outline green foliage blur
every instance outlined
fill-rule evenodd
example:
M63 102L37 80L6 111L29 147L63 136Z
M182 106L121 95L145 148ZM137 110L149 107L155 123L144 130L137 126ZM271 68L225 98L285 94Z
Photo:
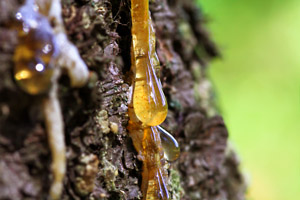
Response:
M300 61L300 0L197 0L205 15L208 20L208 27L214 39L217 43L222 53L222 58L213 62L209 72L217 92L219 104L229 130L231 142L238 152L242 162L241 170L245 173L250 187L247 196L247 200L300 200Z

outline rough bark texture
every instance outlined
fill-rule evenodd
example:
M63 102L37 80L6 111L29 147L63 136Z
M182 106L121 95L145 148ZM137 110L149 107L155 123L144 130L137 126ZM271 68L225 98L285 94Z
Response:
M64 181L64 190L62 199L141 199L140 185L142 163L138 160L126 127L128 119L127 106L130 84L130 45L131 37L130 0L63 0L63 15L69 39L78 47L82 57L93 73L86 87L79 89L71 89L67 75L60 77L59 94L64 119L67 150L67 175ZM244 200L245 186L243 178L238 168L239 161L227 143L228 134L221 116L217 113L210 81L207 79L206 68L210 60L219 54L204 28L204 19L194 1L184 0L155 0L150 3L151 14L155 25L157 40L157 51L161 64L161 78L169 106L168 116L163 126L175 136L181 145L181 155L178 161L170 164L169 173L169 188L172 199L231 200ZM20 90L15 84L12 73L13 64L12 57L17 42L16 33L7 26L21 4L18 0L0 1L0 172L0 199L46 199L52 178L50 171L51 156L48 147L47 138L41 106L41 96L30 96Z

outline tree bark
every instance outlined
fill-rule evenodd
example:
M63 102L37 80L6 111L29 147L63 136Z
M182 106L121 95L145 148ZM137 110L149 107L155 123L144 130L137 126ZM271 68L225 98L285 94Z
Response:
M63 74L59 80L59 96L65 127L65 141L67 148L67 172L64 183L63 199L141 199L141 174L142 164L137 158L137 154L126 129L128 120L127 109L131 79L130 67L131 21L129 0L63 0L63 18L69 39L76 45L83 59L91 72L90 80L85 87L78 89L71 88L68 77ZM175 163L170 163L168 184L171 200L181 199L186 200L194 199L207 200L243 200L246 188L244 179L239 169L239 160L228 142L228 135L226 127L216 107L212 85L206 74L207 67L211 59L219 56L219 52L206 31L204 18L194 1L184 0L155 0L150 2L150 9L157 37L157 51L161 66L161 79L169 107L169 112L166 121L161 125L173 134L180 144L181 150L180 158ZM42 108L42 96L31 96L18 89L12 74L14 50L18 42L15 31L7 26L21 4L18 0L8 0L0 2L0 171L0 199L47 199L52 179L50 166L51 160Z

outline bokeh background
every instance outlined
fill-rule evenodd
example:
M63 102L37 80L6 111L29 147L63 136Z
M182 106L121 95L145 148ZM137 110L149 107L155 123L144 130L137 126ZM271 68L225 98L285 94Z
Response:
M208 20L208 27L214 39L217 43L223 55L221 59L213 62L209 72L218 95L218 101L229 130L232 143L239 153L242 163L241 169L245 173L250 187L247 196L247 200L300 200L300 0L197 0L205 15Z

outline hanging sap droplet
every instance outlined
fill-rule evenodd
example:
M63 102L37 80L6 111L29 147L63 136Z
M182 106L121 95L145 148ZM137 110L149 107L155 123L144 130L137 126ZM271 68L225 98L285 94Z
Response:
M180 152L180 148L178 143L174 137L164 129L162 127L158 126L157 127L160 132L160 136L162 145L164 152L164 157L169 161L174 161L179 158Z
M15 63L15 77L16 81L20 87L21 88L28 93L34 95L47 92L50 89L51 85L51 78L53 73L53 69L46 66L42 61L37 59L33 59L33 60L18 62Z
M144 56L137 59L136 64L136 74L134 90L133 99L133 103L134 111L139 120L145 124L143 125L154 126L159 125L165 120L168 110L167 103L164 95L162 89L161 84L158 78L157 78L154 70L150 63L148 56Z
M132 1L132 21L133 19L132 28L132 44L133 48L132 55L132 62L133 70L135 73L135 78L133 98L133 103L134 111L137 117L144 125L151 126L155 126L161 124L165 120L168 110L167 104L160 81L156 75L154 67L159 64L155 50L155 44L154 31L149 17L148 6L148 1Z
M17 20L19 20L17 26L19 43L15 50L14 55L14 76L18 85L26 92L33 95L45 93L51 88L51 81L53 73L53 64L55 59L57 55L57 49L54 36L52 32L51 27L47 19L43 16L38 13L33 9L31 4L25 4L16 15ZM24 31L25 28L28 31Z

